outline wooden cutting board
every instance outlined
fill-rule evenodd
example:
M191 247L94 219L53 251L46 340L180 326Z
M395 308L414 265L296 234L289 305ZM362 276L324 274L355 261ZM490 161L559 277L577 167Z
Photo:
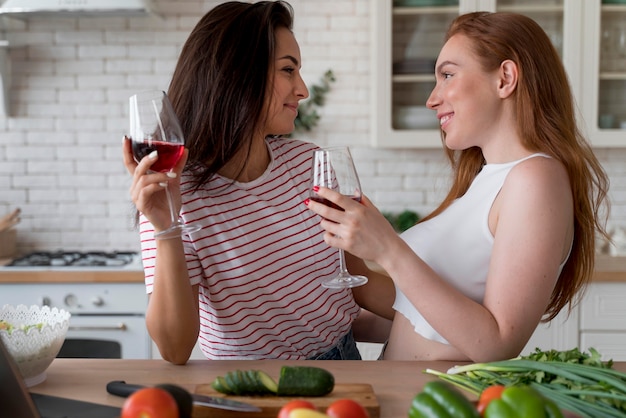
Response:
M288 402L295 399L305 399L315 405L317 409L323 412L333 402L337 400L346 398L354 400L364 406L368 411L371 418L380 418L380 406L371 384L342 384L336 383L332 393L323 397L308 397L304 398L269 396L227 396L217 392L212 388L210 384L203 384L196 387L195 393L210 396L217 396L240 401L252 404L262 408L262 412L256 413L251 413L237 412L220 409L194 406L193 415L194 418L230 418L241 417L276 418L280 409Z

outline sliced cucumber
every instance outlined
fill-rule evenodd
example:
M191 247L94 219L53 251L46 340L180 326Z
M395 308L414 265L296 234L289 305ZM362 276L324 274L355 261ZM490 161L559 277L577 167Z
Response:
M212 383L212 388L221 393L228 394L233 394L232 390L230 388L226 382L224 377L222 376L218 376Z
M224 376L226 384L230 388L231 394L237 395L244 394L243 390L243 385L238 378L235 371L228 371Z
M259 388L257 384L253 373L248 370L242 371L237 369L237 376L239 380L242 385L242 391L245 393L255 394L259 392Z
M265 393L272 394L276 394L278 390L278 385L275 380L266 373L260 370L254 370L255 374L257 383L265 389Z
M224 376L218 376L212 383L212 388L219 392L230 395L268 395L291 396L323 396L331 392L334 387L334 378L331 373L321 368L304 366L282 366L278 383L266 373L260 370L236 370L227 372Z
M218 376L212 383L212 388L221 393L232 395L275 395L278 387L277 383L265 372L258 370L237 370L228 372L223 376Z
M334 387L334 377L331 373L324 369L316 367L302 366L283 366L281 369L277 393L278 396L323 396L331 393Z

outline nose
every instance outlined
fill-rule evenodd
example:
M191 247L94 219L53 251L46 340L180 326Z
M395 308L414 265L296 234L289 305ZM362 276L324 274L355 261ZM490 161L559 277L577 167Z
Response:
M431 109L436 109L440 104L440 99L438 94L438 90L437 86L435 86L426 101L426 106Z
M300 75L298 75L298 79L294 88L296 96L301 100L305 99L309 97L309 91L306 85L306 84Z

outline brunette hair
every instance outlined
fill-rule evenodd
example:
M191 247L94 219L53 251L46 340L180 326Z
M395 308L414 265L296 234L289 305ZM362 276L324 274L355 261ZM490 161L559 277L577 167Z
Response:
M252 139L265 119L264 108L267 92L271 90L269 73L274 61L276 29L283 27L292 30L293 20L293 8L285 1L262 1L254 3L231 1L216 6L202 17L190 34L181 51L168 91L168 95L175 111L180 120L189 153L187 168L194 173L194 186L198 188L204 184L239 151L247 148L249 152Z
M575 106L567 75L558 53L543 30L534 20L521 14L498 12L475 12L462 15L453 21L446 34L446 40L456 35L466 36L470 43L470 47L487 73L497 70L505 59L516 63L519 73L517 88L514 94L517 129L525 147L533 151L546 153L563 164L569 176L574 205L574 238L570 255L558 279L545 313L544 322L553 319L564 306L568 305L570 310L579 300L592 277L594 267L596 234L608 237L605 227L609 212L609 203L606 199L610 180L576 124ZM451 188L444 200L425 220L440 213L456 199L464 194L485 163L481 150L476 147L459 151L444 149L453 169L453 180Z

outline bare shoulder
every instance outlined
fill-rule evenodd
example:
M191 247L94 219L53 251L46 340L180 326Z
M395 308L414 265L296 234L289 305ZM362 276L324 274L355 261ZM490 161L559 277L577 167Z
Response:
M562 163L555 159L543 157L534 157L521 162L512 168L505 181L496 202L495 208L498 214L508 219L513 219L517 222L524 218L538 226L538 218L549 219L553 222L556 217L565 222L570 222L572 216L563 216L567 213L572 214L573 202L572 189L567 172Z
M559 161L555 159L541 156L537 156L521 162L514 167L509 174L506 181L507 185L515 189L522 189L533 190L536 192L546 191L552 193L556 192L569 193L570 189L570 184L568 175L564 165Z

